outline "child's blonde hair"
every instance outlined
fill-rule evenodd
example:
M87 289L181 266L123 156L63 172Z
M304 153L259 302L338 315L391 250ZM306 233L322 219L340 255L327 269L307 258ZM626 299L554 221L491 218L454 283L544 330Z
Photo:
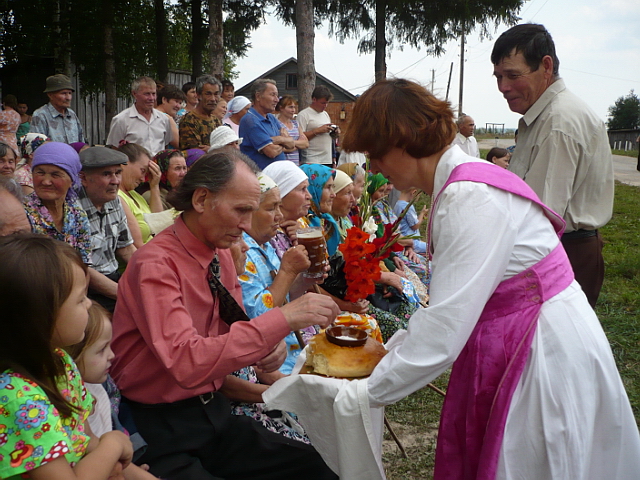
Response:
M83 356L87 349L96 342L103 332L105 318L110 321L111 317L110 313L96 301L92 301L92 304L89 310L89 315L87 325L85 329L85 336L81 342L65 348L65 350L69 353L80 368L83 360Z

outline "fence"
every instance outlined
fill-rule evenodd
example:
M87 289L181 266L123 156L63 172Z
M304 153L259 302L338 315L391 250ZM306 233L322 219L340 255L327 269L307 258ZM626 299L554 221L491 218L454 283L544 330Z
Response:
M86 142L92 145L105 144L110 125L106 125L105 98L105 93L87 95L83 93L82 88L77 76L71 76L75 92L73 99L72 108L78 116L84 132ZM174 71L169 72L169 84L173 84L180 87L185 83L191 80L190 72ZM132 105L132 99L129 95L128 97L118 97L117 102L116 114Z

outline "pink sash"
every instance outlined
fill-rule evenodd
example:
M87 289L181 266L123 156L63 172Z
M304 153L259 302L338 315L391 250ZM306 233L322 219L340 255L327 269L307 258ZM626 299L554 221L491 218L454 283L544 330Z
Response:
M454 364L441 416L436 453L434 480L467 479L495 480L506 419L513 394L526 364L542 304L568 287L575 277L561 243L550 254L528 269L509 279L501 282L487 303L468 341ZM540 201L532 190L518 177L495 165L475 162L460 165L454 169L440 193L450 184L457 181L471 181L486 184L525 198L542 207L560 237L564 229L564 221ZM435 212L438 197L433 206Z

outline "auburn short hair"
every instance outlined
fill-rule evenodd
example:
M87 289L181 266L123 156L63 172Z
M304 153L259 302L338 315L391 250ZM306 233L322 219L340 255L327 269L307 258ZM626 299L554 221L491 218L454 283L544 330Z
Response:
M343 151L368 152L371 159L379 159L392 148L397 147L403 149L410 155L416 158L421 158L435 154L452 143L457 131L452 110L449 103L437 98L421 85L405 79L388 79L377 82L357 99L343 142Z

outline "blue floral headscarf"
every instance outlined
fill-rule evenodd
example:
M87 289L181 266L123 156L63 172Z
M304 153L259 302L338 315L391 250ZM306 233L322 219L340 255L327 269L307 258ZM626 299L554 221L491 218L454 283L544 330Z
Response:
M324 187L327 181L331 178L335 178L335 170L323 165L315 164L304 164L299 167L305 172L309 180L309 185L308 190L312 198L312 203L309 212L309 222L311 226L322 226L324 230L329 255L333 255L337 250L340 240L339 228L333 216L329 213L322 213L320 209L320 204Z

